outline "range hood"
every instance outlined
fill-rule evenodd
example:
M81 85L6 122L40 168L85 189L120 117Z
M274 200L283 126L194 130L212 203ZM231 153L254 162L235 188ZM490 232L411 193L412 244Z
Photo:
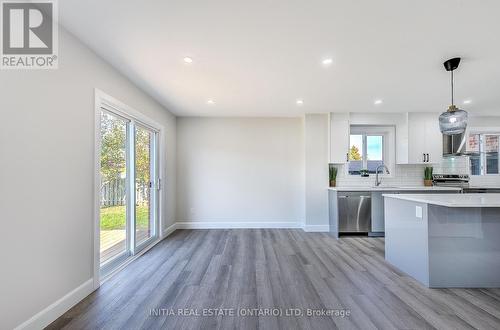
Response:
M457 134L451 135L443 134L443 157L450 157L466 155L466 138L468 134L464 133L459 133L461 134Z

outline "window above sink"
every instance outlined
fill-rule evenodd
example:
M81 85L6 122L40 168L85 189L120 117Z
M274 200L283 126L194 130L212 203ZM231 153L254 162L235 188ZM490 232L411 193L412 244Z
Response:
M385 164L390 170L394 170L395 144L395 128L392 126L377 126L351 125L350 127L348 163L347 172L350 175L361 175L362 170L367 170L367 175L374 174L378 165Z

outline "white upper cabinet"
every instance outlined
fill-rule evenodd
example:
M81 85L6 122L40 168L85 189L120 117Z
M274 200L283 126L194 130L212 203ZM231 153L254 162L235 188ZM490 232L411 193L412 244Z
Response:
M426 137L427 141L426 146L428 155L428 163L439 163L442 161L443 153L443 139L442 134L439 128L439 122L438 120L439 114L435 114L431 114L431 118L427 121L426 126Z
M395 148L389 151L396 160L396 164L429 164L442 162L442 135L439 129L439 113L402 113L398 114L378 113L330 113L329 128L329 162L336 164L344 164L348 162L349 143L350 133L350 125L385 126L394 126L396 129Z
M329 139L329 162L336 164L343 164L348 161L349 139L350 124L349 121L349 113L330 113L330 125L329 130L330 134Z
M409 113L408 116L408 158L407 163L412 164L419 163L423 163L426 161L425 130L425 126L426 118L425 114L417 113Z
M408 113L408 164L439 163L442 158L442 135L439 129L439 124L438 120L439 114L433 113Z

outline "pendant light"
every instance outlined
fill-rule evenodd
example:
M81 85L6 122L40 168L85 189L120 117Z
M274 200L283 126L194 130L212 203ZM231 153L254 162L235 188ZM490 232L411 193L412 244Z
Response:
M467 112L458 108L454 104L454 79L453 72L459 65L461 58L453 58L444 62L444 66L447 71L451 72L451 104L446 112L443 112L439 117L439 124L441 132L446 135L453 135L460 134L464 133L467 125L468 116Z

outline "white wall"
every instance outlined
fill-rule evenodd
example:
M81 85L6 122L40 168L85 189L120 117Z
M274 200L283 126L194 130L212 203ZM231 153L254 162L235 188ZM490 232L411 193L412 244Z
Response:
M219 226L224 222L230 222L230 226L249 227L260 227L293 226L303 222L304 211L304 162L303 125L302 118L185 118L177 119L177 221L195 223L202 227Z
M98 88L148 116L167 128L167 160L166 168L167 196L162 202L163 208L167 210L165 226L173 222L175 211L175 117L67 33L61 29L59 42L60 52L59 70L0 71L0 107L2 126L0 131L0 224L2 228L0 238L0 329L9 329L18 325L91 278L93 274L93 215L94 149L94 87Z
M305 119L305 178L306 182L305 201L305 230L310 231L329 231L329 225L328 193L327 189L328 185L328 150L329 146L328 141L329 134L328 119L328 114L306 114Z

